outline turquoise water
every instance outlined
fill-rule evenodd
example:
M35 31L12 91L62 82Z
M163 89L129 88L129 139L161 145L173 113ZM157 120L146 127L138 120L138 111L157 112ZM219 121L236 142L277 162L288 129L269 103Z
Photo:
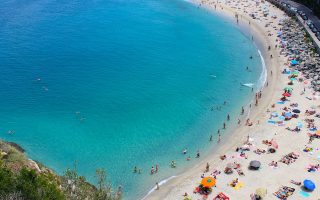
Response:
M0 10L0 137L21 144L30 157L49 166L61 174L76 161L80 173L95 184L94 169L102 167L107 170L109 180L115 185L123 185L127 199L136 199L142 197L153 187L155 182L177 174L196 161L186 162L180 151L187 147L191 156L195 156L196 151L205 152L216 143L208 143L209 136L221 126L226 117L226 113L239 113L239 107L248 102L251 96L251 89L240 86L240 83L257 83L262 69L257 49L248 38L230 21L198 8L187 2L179 0L109 0L105 1L25 0L21 1L3 0ZM149 175L149 169L157 164L161 167L157 175ZM133 174L132 170L135 165L143 169L141 175ZM177 169L169 169L170 160L176 160L178 164ZM216 106L222 106L220 111L210 109ZM13 135L8 134L8 130L15 130ZM244 70L247 65L252 72ZM224 101L228 102L227 106L222 105Z

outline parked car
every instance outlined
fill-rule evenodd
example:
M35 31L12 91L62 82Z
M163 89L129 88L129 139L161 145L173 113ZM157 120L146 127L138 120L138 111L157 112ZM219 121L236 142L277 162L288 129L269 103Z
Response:
M294 12L297 12L297 8L293 7L291 7L290 10Z
M309 27L311 30L315 27L314 26L313 24L310 24Z
M304 16L301 16L303 20L306 20L304 21L308 20L308 17L306 15L302 15Z
M318 31L317 28L314 27L310 30L314 33L316 33Z
M311 23L313 25L312 21L310 20L309 19L306 23L310 28Z

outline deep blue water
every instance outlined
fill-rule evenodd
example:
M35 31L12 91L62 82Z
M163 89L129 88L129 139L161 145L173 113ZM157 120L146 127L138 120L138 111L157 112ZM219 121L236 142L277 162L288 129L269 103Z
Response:
M127 199L136 199L145 195L147 191L153 187L155 182L176 174L193 163L195 159L188 164L180 153L186 146L193 157L198 149L203 153L215 144L207 142L211 133L215 133L225 119L227 113L237 114L240 106L248 102L252 94L250 89L241 87L239 83L257 83L262 70L259 56L256 48L252 43L231 21L198 8L187 2L179 0L90 0L86 1L48 0L2 0L0 9L0 137L20 144L30 157L47 165L61 174L76 161L80 173L95 183L94 174L96 168L104 167L107 171L109 180L115 185L123 185ZM161 167L159 173L153 176L149 175L149 169L157 164ZM143 169L141 175L133 174L132 170L135 165ZM169 169L170 160L177 160L178 169ZM210 111L212 106L222 106L221 111ZM8 134L8 130L15 130L13 135ZM248 65L251 72L245 70ZM222 105L226 99L227 106Z

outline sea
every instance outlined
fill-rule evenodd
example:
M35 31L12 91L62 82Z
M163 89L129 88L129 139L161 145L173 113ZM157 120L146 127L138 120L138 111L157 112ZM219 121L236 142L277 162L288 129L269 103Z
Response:
M96 184L95 170L99 168L106 169L107 179L115 188L122 186L125 199L141 199L154 187L156 182L162 182L180 174L198 162L203 157L210 154L217 145L218 128L222 136L228 133L221 129L228 113L232 116L228 126L236 121L242 106L247 105L262 84L264 68L258 48L251 39L250 30L246 32L241 31L232 18L225 17L182 0L63 0L2 0L0 9L0 138L17 143L23 147L29 157L46 165L61 175L69 168L76 166L79 174L85 176L92 184ZM158 165L158 173L150 175L151 167ZM141 170L141 174L133 173L134 166ZM176 162L177 168L169 167L172 160ZM197 151L201 154L200 159L195 158ZM184 149L188 150L187 155L182 155ZM213 142L208 141L212 134ZM192 160L185 161L188 155Z

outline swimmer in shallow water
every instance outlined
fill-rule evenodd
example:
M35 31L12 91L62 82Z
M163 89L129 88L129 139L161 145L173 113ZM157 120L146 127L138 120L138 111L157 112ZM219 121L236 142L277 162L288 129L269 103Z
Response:
M187 149L184 149L183 152L183 154L186 154L187 153Z

